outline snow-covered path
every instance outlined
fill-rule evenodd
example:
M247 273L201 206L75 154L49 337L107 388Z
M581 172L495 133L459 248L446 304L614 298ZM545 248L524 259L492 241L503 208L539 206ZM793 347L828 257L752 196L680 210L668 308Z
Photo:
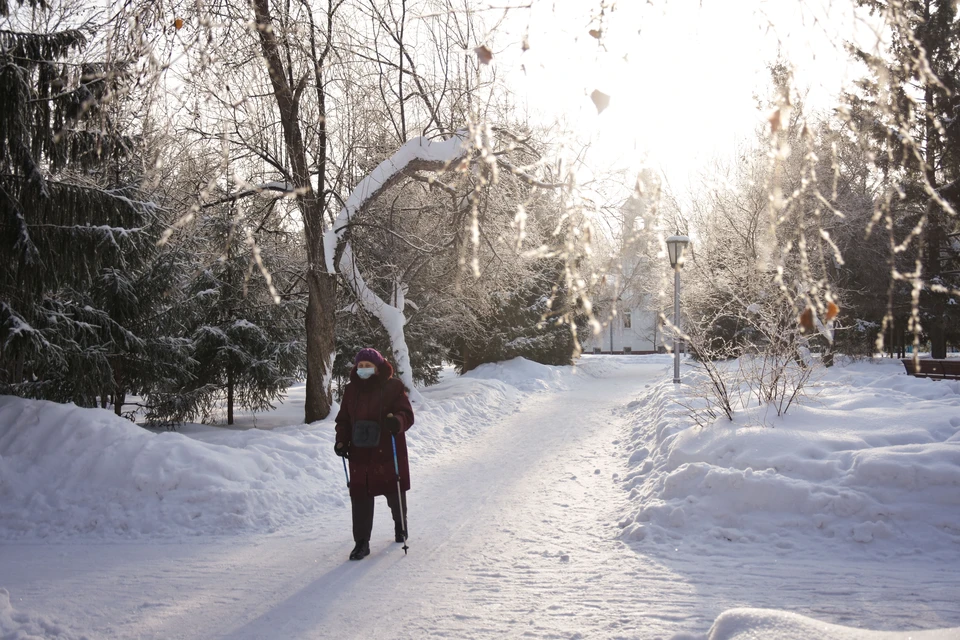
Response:
M571 375L566 390L551 389L528 397L523 407L464 444L434 456L414 469L410 505L411 551L407 557L392 539L392 525L384 501L378 502L371 556L361 562L346 562L351 545L348 508L276 534L170 543L142 542L66 544L11 543L0 546L1 585L16 587L12 606L53 617L78 637L105 638L657 638L683 631L704 633L718 613L736 606L781 608L835 623L877 629L932 628L954 623L960 586L955 563L919 562L910 556L881 562L865 557L816 558L799 551L795 557L740 545L729 555L699 554L680 548L664 556L664 546L628 545L618 539L617 519L628 497L612 476L626 469L619 442L625 431L621 409L651 380L667 375L663 365L638 362L598 377Z

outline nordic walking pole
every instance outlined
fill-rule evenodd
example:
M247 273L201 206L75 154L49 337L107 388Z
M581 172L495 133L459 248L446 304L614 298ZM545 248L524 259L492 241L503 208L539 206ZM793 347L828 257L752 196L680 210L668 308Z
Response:
M346 459L342 458L344 469L346 480L346 484L348 489L350 486L350 481L348 472L347 467Z
M391 438L393 450L393 455L398 488L398 499L401 512L401 520L403 528L403 537L404 541L403 548L405 555L407 555L408 547L406 542L407 540L407 524L404 511L404 503L401 485L398 462L395 436L391 433Z

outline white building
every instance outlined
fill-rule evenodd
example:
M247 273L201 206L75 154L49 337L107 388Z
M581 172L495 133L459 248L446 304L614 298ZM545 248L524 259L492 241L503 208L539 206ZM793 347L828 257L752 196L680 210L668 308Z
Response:
M606 275L604 284L605 289L595 307L596 318L607 324L599 335L588 335L582 342L584 353L655 353L663 351L663 334L656 303L656 295L651 293L649 283L658 271L652 263L657 252L653 213L644 196L635 194L621 208L624 232L621 241L619 273ZM646 171L640 178L647 193L656 192L656 178Z
M582 345L585 353L636 353L645 354L661 352L663 348L663 336L658 313L645 307L643 303L644 295L640 304L625 303L622 299L617 304L617 313L599 335L588 335ZM599 317L607 317L609 310L601 310Z

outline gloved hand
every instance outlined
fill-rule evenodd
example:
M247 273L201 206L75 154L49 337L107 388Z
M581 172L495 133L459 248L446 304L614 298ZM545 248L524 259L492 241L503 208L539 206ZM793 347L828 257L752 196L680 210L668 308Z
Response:
M334 448L336 455L345 458L349 458L349 443L337 442Z
M390 432L391 434L396 435L401 431L401 425L399 419L391 413L386 416L385 423L386 427Z

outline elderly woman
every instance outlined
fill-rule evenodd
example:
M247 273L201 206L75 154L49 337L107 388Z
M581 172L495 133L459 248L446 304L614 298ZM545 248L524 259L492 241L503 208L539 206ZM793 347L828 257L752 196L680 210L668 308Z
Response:
M414 415L403 382L393 377L394 369L376 349L364 348L357 353L336 420L336 434L335 453L349 460L350 474L349 487L352 505L353 534L356 545L349 557L353 560L360 560L370 554L369 541L371 536L376 496L385 496L393 516L396 542L405 542L407 537L405 492L410 488L409 465L404 433L414 423ZM399 475L399 483L394 463L391 436L395 438Z

